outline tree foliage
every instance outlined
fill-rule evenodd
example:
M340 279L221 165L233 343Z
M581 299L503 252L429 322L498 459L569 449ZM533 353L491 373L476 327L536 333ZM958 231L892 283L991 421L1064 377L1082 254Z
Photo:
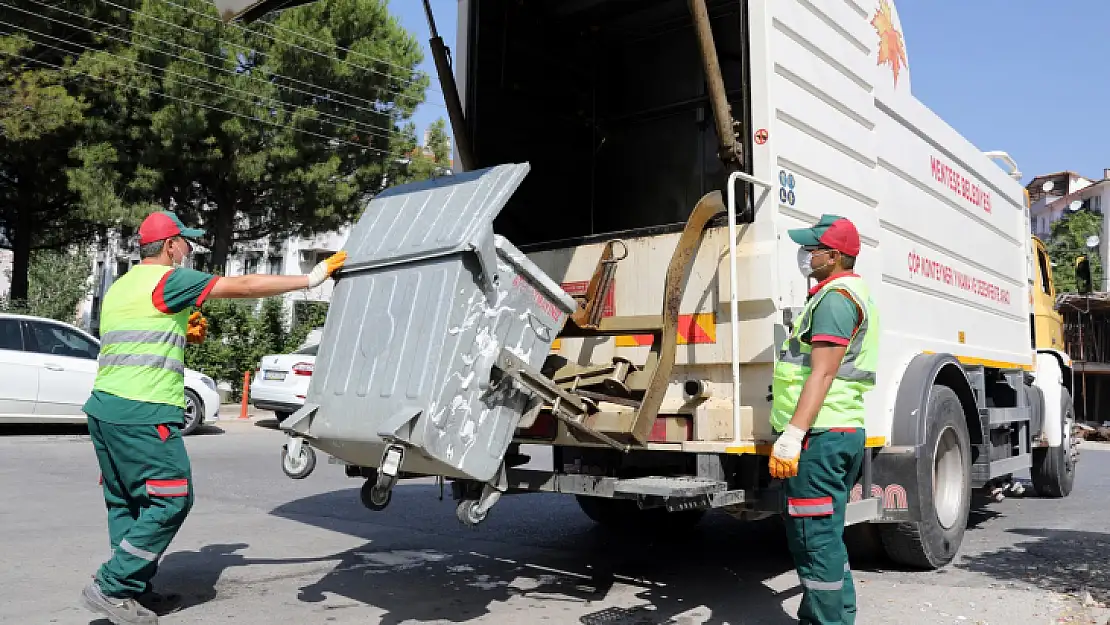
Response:
M1097 252L1098 248L1093 249L1087 248L1087 239L1093 235L1101 235L1103 216L1087 208L1066 215L1052 225L1051 237L1046 244L1050 257L1055 265L1052 270L1057 293L1076 292L1077 288L1075 269L1075 259L1081 255L1086 255L1090 262L1091 276L1094 290L1099 290L1102 283L1103 271L1103 263Z
M399 124L422 102L428 79L413 69L423 59L419 43L399 26L382 0L337 0L309 4L271 15L248 28L221 23L212 4L203 0L183 0L179 3L147 2L135 19L126 58L99 53L87 61L92 72L105 77L124 71L126 86L115 89L115 106L130 113L111 143L131 147L125 158L118 148L110 157L130 161L123 169L152 171L149 200L175 208L184 218L208 230L209 269L221 270L235 244L270 236L308 235L341 227L358 215L367 196L383 187ZM120 180L105 180L103 186L121 194Z
M206 341L198 345L191 345L186 351L186 366L202 372L216 380L231 383L236 398L241 397L244 373L256 371L262 357L268 354L289 353L299 348L313 327L322 326L326 317L326 309L311 309L319 311L294 325L287 323L287 309L282 297L275 297L262 300L213 300L205 304L202 312L208 320L208 333Z
M0 303L0 310L49 318L73 324L78 324L78 306L91 290L89 279L91 268L91 259L86 248L79 247L65 250L40 250L32 253L28 279L29 285L27 297L18 301L5 300Z
M73 68L80 54L73 51L104 46L93 34L66 28L37 15L42 9L25 0L18 0L3 15L19 27L0 37L0 212L0 246L13 251L13 266L10 299L17 302L28 299L30 260L35 250L58 250L90 238L99 224L118 225L125 216L114 202L107 206L97 205L97 198L83 195L75 182L92 172L82 172L90 163L88 146L97 140L90 133L89 120L100 112L98 91L86 88ZM78 16L93 16L107 24L112 23L112 15L99 10L98 3L63 2L51 8L71 11Z
M267 236L307 235L337 229L358 216L367 197L397 177L399 143L408 144L403 125L423 99L429 78L414 69L422 60L421 46L389 13L386 0L333 0L311 3L270 15L248 27L224 24L208 0L116 0L111 2L12 0L4 15L15 27L0 39L0 244L14 251L12 296L25 299L31 252L38 249L60 249L110 228L133 226L154 208L173 208L186 220L208 230L209 269L221 269L237 244Z

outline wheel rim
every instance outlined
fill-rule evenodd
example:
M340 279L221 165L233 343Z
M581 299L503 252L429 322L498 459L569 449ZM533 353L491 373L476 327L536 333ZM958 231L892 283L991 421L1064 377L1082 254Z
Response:
M943 528L949 529L955 525L960 514L964 495L963 483L964 467L964 459L957 432L952 427L946 427L938 438L934 454L933 499L937 520Z
M285 468L291 473L298 473L306 467L308 461L307 458L307 454L302 450L300 454L295 458L287 453L285 457Z
M185 413L184 414L186 428L192 425L196 419L198 412L196 402L192 400L192 398L186 395Z
M1062 435L1063 436L1062 445L1065 452L1065 473L1069 475L1074 471L1078 458L1078 441L1073 435L1073 429L1075 425L1074 413L1069 410L1065 416Z

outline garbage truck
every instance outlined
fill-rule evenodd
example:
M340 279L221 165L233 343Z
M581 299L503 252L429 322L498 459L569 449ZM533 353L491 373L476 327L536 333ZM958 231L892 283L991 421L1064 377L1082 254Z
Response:
M1013 476L1027 470L1040 497L1066 497L1072 489L1078 457L1072 400L1072 360L1065 352L1050 263L1044 244L1031 236L1029 205L1015 162L1004 152L982 152L914 96L903 25L893 0L570 0L566 1L458 0L456 46L448 56L430 12L432 47L457 143L454 175L387 189L371 200L347 239L348 262L338 277L305 405L284 423L283 468L292 477L305 477L321 450L363 483L362 502L373 511L385 508L399 479L434 477L450 483L460 522L479 526L503 496L539 492L573 495L591 520L617 528L682 529L715 508L745 519L780 513L780 484L768 475L772 371L781 346L810 288L786 230L812 225L824 213L848 217L864 243L854 268L873 289L882 318L877 386L866 397L867 455L846 514L846 525L867 523L893 561L927 569L944 567L961 547L973 494L1003 497L1023 482ZM536 449L550 453L550 467L528 464Z

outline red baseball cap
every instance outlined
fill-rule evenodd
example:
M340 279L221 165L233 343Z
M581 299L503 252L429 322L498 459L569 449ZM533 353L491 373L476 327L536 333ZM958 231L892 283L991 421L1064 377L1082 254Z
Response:
M168 211L160 211L151 214L143 221L139 228L140 245L151 243L168 239L175 236L179 236L189 239L197 239L205 234L204 230L190 228L186 228L179 218L173 213Z
M788 230L789 237L796 243L802 246L812 247L823 246L853 257L858 256L861 248L860 238L857 229L850 220L836 215L824 214L816 225L810 228Z

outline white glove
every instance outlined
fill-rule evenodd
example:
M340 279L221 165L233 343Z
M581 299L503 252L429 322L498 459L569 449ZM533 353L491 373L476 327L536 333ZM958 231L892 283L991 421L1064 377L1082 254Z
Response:
M802 442L807 432L791 424L787 424L783 434L777 439L773 448L773 455L783 459L793 459L800 456Z
M797 475L802 443L807 432L788 423L783 433L775 442L769 464L770 472L773 478L783 479L793 477Z
M348 254L344 251L340 251L317 264L308 275L308 288L313 288L320 285L325 281L338 269L343 265Z

